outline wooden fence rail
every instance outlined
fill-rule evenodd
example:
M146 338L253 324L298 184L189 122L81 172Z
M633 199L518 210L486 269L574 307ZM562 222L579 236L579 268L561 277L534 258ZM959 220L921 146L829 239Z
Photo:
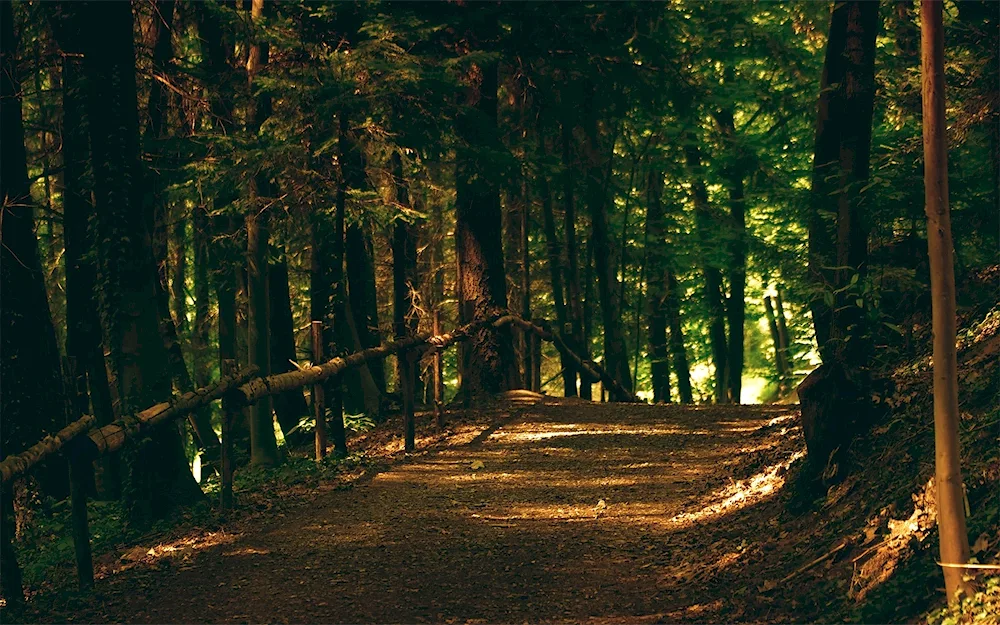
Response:
M18 454L10 456L0 462L0 475L3 485L25 474L54 453L63 453L70 458L72 485L71 492L72 526L80 586L88 589L94 582L87 524L86 495L81 477L89 463L102 455L117 451L130 439L147 433L154 428L183 417L214 401L222 399L224 416L223 432L222 507L226 511L232 507L232 483L231 448L231 423L241 407L251 405L268 396L312 385L314 389L322 389L320 383L366 363L394 355L407 359L407 366L401 368L408 379L402 380L404 415L405 449L410 452L414 447L413 400L413 363L429 351L435 351L435 420L439 427L443 424L440 382L440 351L466 339L486 324L498 328L510 325L518 328L532 339L525 344L532 350L533 371L525 372L531 386L539 386L538 362L540 353L539 339L553 342L557 349L572 362L584 378L601 382L627 401L640 401L597 363L582 358L571 350L563 338L545 320L527 321L511 314L467 324L448 333L438 334L425 333L394 341L287 373L258 377L256 367L235 371L235 361L227 361L221 380L95 429L95 416L84 416ZM321 460L326 448L325 428L318 422L316 430L316 457ZM313 337L321 336L320 328L313 326ZM434 330L440 332L439 318L435 317ZM321 422L323 413L320 405L316 415ZM316 350L314 358L322 359L322 350Z

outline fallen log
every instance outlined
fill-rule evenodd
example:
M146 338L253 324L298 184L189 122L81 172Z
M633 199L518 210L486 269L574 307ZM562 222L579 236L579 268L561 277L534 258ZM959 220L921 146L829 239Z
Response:
M338 375L354 367L395 354L412 350L426 351L432 349L441 349L468 338L469 333L481 325L491 321L480 321L465 325L451 332L440 335L425 333L403 339L389 341L377 347L367 349L344 356L336 357L324 363L307 367L302 367L295 371L249 380L234 390L233 399L241 405L250 405L265 397L307 385L315 384Z
M96 417L92 415L86 415L68 425L55 434L47 436L23 452L8 457L0 463L0 476L5 483L24 474L47 457L60 451L69 441L87 432L96 421Z
M622 385L602 367L593 361L585 360L571 350L559 333L552 330L547 320L528 321L512 315L508 315L497 320L494 325L513 324L524 330L533 332L543 339L552 342L563 356L568 357L580 371L591 378L600 381L608 388L612 388L619 395L631 402L637 402L641 401L631 392Z
M116 451L122 447L128 439L143 434L158 425L186 415L192 411L211 402L222 398L255 376L258 370L254 365L221 379L215 383L186 393L175 399L155 405L133 415L126 416L98 429L92 430L86 436L75 442L73 453L92 459L104 454Z

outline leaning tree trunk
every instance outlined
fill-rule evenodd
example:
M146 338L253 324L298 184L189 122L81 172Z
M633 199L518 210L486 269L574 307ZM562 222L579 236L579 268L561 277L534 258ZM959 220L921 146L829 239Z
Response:
M879 17L879 3L855 0L836 4L832 14L818 106L809 221L809 276L817 294L810 303L817 341L824 362L838 362L850 367L864 366L868 352L863 310L856 305L857 291L848 288L852 280L862 281L866 274L868 227L862 206L862 198L869 176L869 159L875 90L874 64Z
M101 312L117 378L123 414L169 400L171 395L170 372L163 365L168 359L160 332L157 305L157 278L149 231L141 207L143 195L143 173L139 157L139 137L133 41L133 22L130 4L96 3L80 9L86 39L84 66L88 91L87 106L94 177L101 278ZM175 428L162 428L149 442L137 443L131 451L124 496L130 521L140 525L165 516L174 508L203 498L184 457L180 438Z
M956 605L961 601L960 591L967 594L973 589L964 569L959 566L968 563L970 554L964 507L964 487L961 470L956 342L956 302L954 268L954 251L951 230L948 190L947 131L945 112L945 80L942 3L931 0L921 0L921 40L925 207L928 223L928 245L930 258L933 323L933 361L936 469L935 478L938 525L940 534L940 551L949 604Z
M648 174L647 187L646 238L648 247L647 265L651 268L648 272L649 326L648 333L651 380L655 403L670 401L670 373L667 329L669 284L667 280L670 260L667 251L666 227L662 201L663 173L653 168Z
M468 98L456 124L461 141L456 158L456 247L460 276L459 305L465 316L462 322L483 321L504 313L507 309L506 284L501 237L501 209L498 184L493 173L495 169L484 152L498 143L496 134L497 112L497 65L495 61L480 66L480 82L468 85ZM496 393L514 387L514 362L510 328L494 329L491 324L485 324L474 332L464 351L466 363L463 379L463 392L470 397Z

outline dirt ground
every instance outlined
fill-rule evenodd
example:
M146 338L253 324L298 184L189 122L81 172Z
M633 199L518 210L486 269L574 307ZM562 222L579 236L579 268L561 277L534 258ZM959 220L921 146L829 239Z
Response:
M509 407L511 417L459 444L412 456L349 488L330 489L250 523L225 529L191 545L150 551L146 562L100 580L95 597L84 605L35 606L37 620L149 623L333 622L338 623L440 622L446 623L581 622L606 623L669 622L765 622L810 620L810 610L795 603L795 593L772 593L785 573L806 562L790 553L779 559L767 554L783 537L777 500L788 464L804 451L794 407L629 405L525 396Z

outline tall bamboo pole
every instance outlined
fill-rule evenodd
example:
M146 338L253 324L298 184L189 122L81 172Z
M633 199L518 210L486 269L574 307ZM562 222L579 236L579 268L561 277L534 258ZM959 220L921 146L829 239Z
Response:
M925 209L928 222L928 242L930 265L933 324L933 359L937 510L943 571L949 603L956 603L960 591L968 592L971 586L964 579L965 570L959 566L968 563L970 553L964 509L964 494L960 463L960 455L956 341L956 303L952 238L948 195L947 144L945 112L944 54L941 0L921 0L923 126Z

